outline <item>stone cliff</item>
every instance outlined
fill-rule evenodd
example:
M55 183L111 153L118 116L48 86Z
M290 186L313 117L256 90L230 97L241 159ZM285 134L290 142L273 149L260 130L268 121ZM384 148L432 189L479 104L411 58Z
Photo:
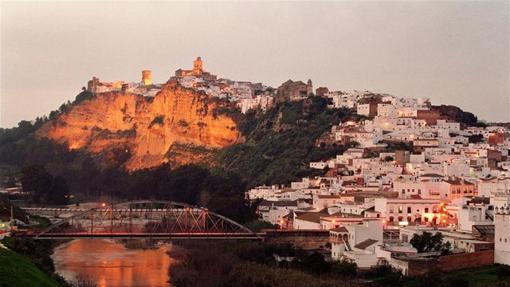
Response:
M93 98L74 106L56 119L45 124L38 130L37 135L65 144L71 149L84 149L101 158L102 162L123 164L128 170L133 170L157 166L168 162L173 166L188 163L207 161L212 150L229 146L240 140L240 133L233 119L225 115L214 113L221 103L217 100L211 99L205 94L185 88L174 82L164 84L161 91L153 98L146 98L138 95L122 92L112 92L100 94Z

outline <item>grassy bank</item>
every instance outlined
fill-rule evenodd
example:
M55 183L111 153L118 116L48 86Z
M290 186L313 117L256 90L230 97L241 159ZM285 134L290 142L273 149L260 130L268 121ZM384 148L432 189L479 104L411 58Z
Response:
M321 256L317 254L310 255L283 245L266 244L258 242L182 242L174 243L169 255L178 262L172 265L169 270L171 283L177 287L207 287L238 286L249 287L253 286L304 287L349 287L360 286L359 281L352 278L351 270L346 270L344 265L334 263L330 264L323 261ZM275 262L273 255L275 253L285 256L296 256L300 262L283 262L279 263Z
M421 277L409 278L404 278L402 286L409 287L419 287L423 286L430 287L436 286L457 287L487 287L491 286L498 287L510 287L510 267L502 265L497 265L493 265L467 269L458 270L450 272L432 272Z
M22 286L27 287L33 286L35 287L56 286L60 286L57 281L42 271L27 258L7 249L0 248L0 287Z

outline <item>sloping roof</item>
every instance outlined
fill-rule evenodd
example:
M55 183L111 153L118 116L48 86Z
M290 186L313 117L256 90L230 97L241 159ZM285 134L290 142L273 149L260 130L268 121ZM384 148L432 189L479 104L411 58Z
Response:
M421 175L421 177L445 177L439 174L432 173L429 173Z
M321 217L326 216L328 216L327 209L324 209L318 212L296 212L295 211L296 215L295 219L317 223L321 223L320 222Z
M453 185L471 185L473 186L474 184L465 180L459 179L455 179L451 180L445 180L443 181Z
M474 225L473 224L472 229L475 230L483 236L494 236L495 232L495 225Z
M490 198L488 197L474 197L468 202L475 204L489 204L490 202Z
M260 202L259 206L297 206L297 202L296 200L292 201L286 201L288 200L280 201L274 201L262 200L264 201Z
M348 231L343 225L342 227L334 228L335 229L330 229L330 231L337 232L348 232Z
M342 195L317 195L317 198L322 199L341 199L342 197Z
M378 242L378 240L371 239L367 239L367 240L361 242L355 245L354 247L358 249L363 249L363 250L372 245Z

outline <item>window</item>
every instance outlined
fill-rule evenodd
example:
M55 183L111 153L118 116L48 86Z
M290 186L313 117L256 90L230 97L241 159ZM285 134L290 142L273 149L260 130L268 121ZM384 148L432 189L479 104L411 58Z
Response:
M429 212L429 208L425 208L425 213L428 213Z
M402 213L403 211L403 207L401 206L399 206L398 211L398 213Z
M412 213L412 208L411 207L407 207L407 213Z

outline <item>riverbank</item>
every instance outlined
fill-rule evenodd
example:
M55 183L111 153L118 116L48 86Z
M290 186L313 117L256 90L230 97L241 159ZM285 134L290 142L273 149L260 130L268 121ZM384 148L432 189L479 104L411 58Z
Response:
M2 248L3 251L8 251L3 255L9 258L9 255L15 254L15 256L11 258L15 261L20 260L28 262L34 267L29 270L34 268L43 274L48 278L51 278L56 285L48 285L51 286L72 286L55 272L54 264L51 255L53 253L53 249L61 243L61 242L46 240L37 242L31 239L23 239L10 237L6 237L1 240L2 244L8 249ZM33 286L40 286L36 280ZM8 286L26 286L24 285L5 285ZM33 278L29 276L28 279ZM1 278L0 282L4 280Z
M174 242L169 255L176 259L176 263L170 266L169 272L172 284L176 287L192 287L239 286L247 287L257 286L302 287L355 287L360 286L359 282L348 277L340 269L321 274L315 269L325 261L312 262L316 255L310 256L306 254L290 254L295 251L300 252L287 246L274 245L258 242L238 242L234 241L228 242L180 241L182 242ZM288 262L277 263L273 255L275 252L283 255L298 256L306 259L310 267L305 269L301 265ZM334 264L325 263L328 267Z
M0 248L0 286L48 287L56 287L61 286L59 282L41 270L29 259L11 250Z

